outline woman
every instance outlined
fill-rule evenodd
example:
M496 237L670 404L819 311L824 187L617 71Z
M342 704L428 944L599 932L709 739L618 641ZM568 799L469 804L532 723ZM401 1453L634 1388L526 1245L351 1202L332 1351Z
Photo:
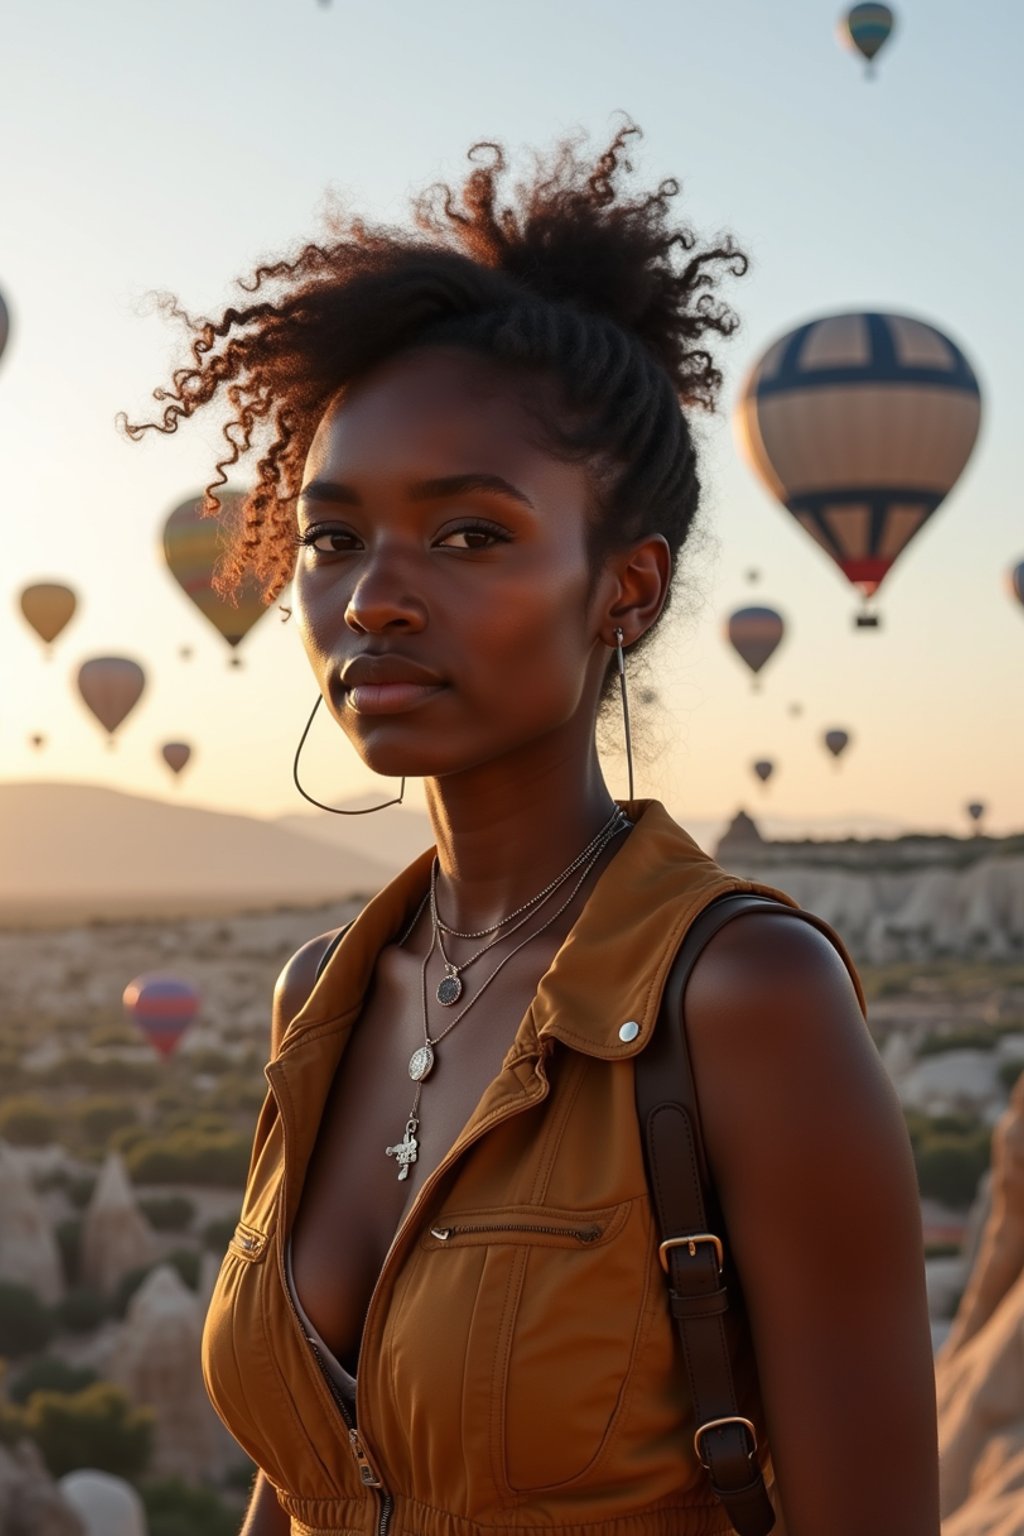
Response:
M480 144L460 195L442 186L417 201L418 236L341 219L335 242L255 272L252 305L193 325L192 366L177 371L160 426L167 432L225 391L234 413L221 472L259 442L258 479L222 575L227 589L251 568L273 596L293 577L294 607L321 699L366 764L386 777L424 777L436 845L371 901L349 930L314 937L285 966L275 996L268 1097L259 1118L241 1221L222 1266L204 1336L204 1377L217 1410L260 1468L243 1531L438 1536L559 1526L620 1536L696 1536L733 1530L693 1447L694 1415L660 1272L633 1097L633 1061L649 1040L668 968L694 916L723 891L782 892L725 874L653 800L613 801L596 757L595 720L663 616L699 499L690 410L713 406L721 378L703 342L736 320L712 295L719 271L747 266L729 238L705 248L669 215L677 183L627 197L629 124L591 165L567 142L503 203L501 149ZM864 1026L861 984L837 935L776 910L724 927L703 950L686 993L687 1026L707 1148L751 1322L756 1357L734 1360L741 1407L762 1430L754 1455L789 1536L938 1536L933 1376L915 1176L900 1108Z

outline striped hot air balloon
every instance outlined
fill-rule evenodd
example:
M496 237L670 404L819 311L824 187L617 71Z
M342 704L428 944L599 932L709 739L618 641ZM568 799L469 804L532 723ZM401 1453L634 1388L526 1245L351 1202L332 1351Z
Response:
M854 6L840 19L838 26L838 38L846 46L859 53L866 61L866 73L870 76L873 71L873 60L892 34L895 23L894 12L884 4L862 3Z
M977 436L981 413L980 386L963 352L934 326L904 316L872 312L834 315L808 321L773 344L752 369L743 386L733 423L739 449L761 480L867 598L874 594L901 553L951 490L969 458Z
M769 607L749 606L734 611L727 619L724 636L755 676L763 667L777 648L783 637L785 630L784 620L779 613Z
M146 680L144 669L132 659L123 657L95 657L84 662L79 669L77 679L79 692L86 706L108 733L109 744L113 744L114 733L135 706L144 691Z
M166 972L149 972L136 977L126 987L123 994L123 1005L127 1014L158 1053L166 1059L175 1051L183 1034L199 1011L201 996L197 987L183 978Z
M203 495L194 496L176 506L165 521L162 544L165 561L173 577L200 612L234 650L267 611L258 584L251 579L245 582L238 596L237 605L219 596L213 589L212 576L223 551L223 524L238 516L245 497L240 491L220 490L221 512L214 518L202 516ZM232 664L239 665L239 658L233 655Z

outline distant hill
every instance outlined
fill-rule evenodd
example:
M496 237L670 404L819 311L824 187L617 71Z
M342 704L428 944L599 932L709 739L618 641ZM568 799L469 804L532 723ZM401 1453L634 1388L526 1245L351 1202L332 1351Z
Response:
M188 915L319 903L377 891L394 873L390 860L377 861L352 846L331 845L257 818L190 808L96 786L67 783L0 784L0 923L7 925L127 916Z
M274 819L270 824L286 832L356 852L395 873L406 867L415 857L434 844L434 836L427 813L404 806L392 806L380 812L367 815L343 815L322 811L289 814ZM351 799L341 803L345 810L362 809L381 800L378 795Z

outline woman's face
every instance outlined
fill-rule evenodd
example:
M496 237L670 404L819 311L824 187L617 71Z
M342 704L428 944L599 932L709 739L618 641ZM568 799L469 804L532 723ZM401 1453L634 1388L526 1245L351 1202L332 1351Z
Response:
M550 737L553 745L589 740L608 653L600 609L610 592L603 576L592 582L587 550L588 473L583 465L564 463L545 449L520 391L537 387L516 380L487 358L457 348L432 348L404 354L382 365L324 414L309 451L297 511L300 546L294 578L295 610L307 653L328 706L369 767L388 776L438 776L476 767Z

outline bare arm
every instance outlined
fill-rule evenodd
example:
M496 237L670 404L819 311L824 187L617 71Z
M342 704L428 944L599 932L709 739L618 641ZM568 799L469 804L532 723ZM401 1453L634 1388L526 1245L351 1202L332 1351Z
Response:
M927 1305L918 1186L900 1103L865 1026L849 974L828 938L800 920L769 913L733 920L714 937L695 966L685 1000L694 1071L707 1150L749 1312L786 1536L940 1536L935 1380Z
M239 1536L289 1536L291 1525L290 1517L280 1506L273 1486L261 1469L255 1478L250 1502Z

